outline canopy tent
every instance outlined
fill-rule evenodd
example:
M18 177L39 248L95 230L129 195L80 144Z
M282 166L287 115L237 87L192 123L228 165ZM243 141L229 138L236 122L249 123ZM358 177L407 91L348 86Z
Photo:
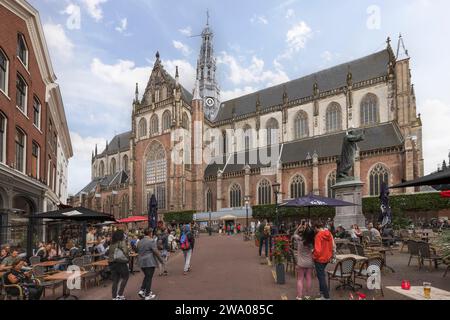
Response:
M287 200L278 207L291 208L308 208L308 216L310 220L311 214L311 208L324 207L340 207L357 206L357 204L352 203L343 201L336 199L323 197L311 194L305 197L295 199Z
M433 186L437 190L444 190L440 186L450 185L450 170L445 170L440 172L434 173L412 181L402 183L391 187L391 189L404 188L412 187L427 186Z
M144 216L133 216L128 218L122 219L117 221L117 223L122 224L135 223L140 222L144 222L148 221L148 217Z
M441 192L441 197L444 198L450 198L450 191L445 191Z

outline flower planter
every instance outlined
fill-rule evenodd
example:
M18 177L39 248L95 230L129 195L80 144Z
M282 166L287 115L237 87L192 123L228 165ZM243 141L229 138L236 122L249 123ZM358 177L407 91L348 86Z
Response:
M277 284L283 285L284 283L285 285L285 265L281 263L280 263L276 265L276 278Z

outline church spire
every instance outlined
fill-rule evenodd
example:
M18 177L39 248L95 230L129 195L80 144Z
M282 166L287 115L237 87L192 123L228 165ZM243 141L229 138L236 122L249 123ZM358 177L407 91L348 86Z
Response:
M139 101L139 90L138 83L136 83L135 96L135 103L138 103Z
M396 60L398 60L400 55L400 50L402 47L403 52L404 58L409 58L409 54L408 50L407 50L401 33L399 36L397 50L396 56Z
M210 15L208 10L207 13L207 18L206 25L201 35L202 39L202 43L197 65L197 79L199 83L199 95L203 101L205 115L211 120L214 120L217 116L220 104L220 90L216 78L216 60L214 54L213 40L214 34L210 26Z

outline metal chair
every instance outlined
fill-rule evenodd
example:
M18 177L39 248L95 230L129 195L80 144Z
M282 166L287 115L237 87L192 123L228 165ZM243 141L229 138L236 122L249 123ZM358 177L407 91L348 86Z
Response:
M443 263L443 259L439 256L437 255L435 251L431 252L432 250L429 243L428 243L421 241L417 243L421 262L422 266L426 260L427 261L429 262L430 270L432 270L432 264L434 261L435 268L438 269L438 265Z
M55 294L55 292L57 288L63 285L63 281L45 281L45 276L47 275L45 271L45 268L40 266L36 266L34 267L33 268L33 273L34 277L40 281L40 285L44 288L43 295L45 297L47 288L52 289L53 297Z
M25 296L23 290L23 288L19 285L14 284L10 285L8 285L5 283L5 279L6 273L1 277L1 285L4 291L4 300L12 300L10 299L14 297L18 300L25 300ZM11 294L7 291L9 291L12 289L16 289L18 293L17 295L15 294Z
M403 248L408 245L408 241L412 239L411 238L408 230L400 230L400 240L402 243L402 245L400 249L400 252L403 252Z
M33 256L29 258L30 262L30 265L33 266L40 263L41 261L41 257L39 256Z
M372 275L368 272L369 267L374 266L378 267L380 269L380 273L382 271L385 264L383 257L379 256L375 257L370 258L362 264L360 269L354 271L354 279L353 281L356 285L356 278L364 280L367 282L368 278ZM381 282L380 284L381 292L384 298L384 294Z
M354 271L356 264L356 259L352 258L348 258L338 262L334 270L335 271L328 271L328 286L331 287L331 280L338 281L341 283L335 290L342 288L348 287L353 291L355 291L355 285L352 280Z
M417 258L418 262L419 270L421 267L421 259L420 255L418 242L414 240L408 240L407 244L408 246L408 250L410 254L409 263L408 261L408 266L410 266L412 258Z

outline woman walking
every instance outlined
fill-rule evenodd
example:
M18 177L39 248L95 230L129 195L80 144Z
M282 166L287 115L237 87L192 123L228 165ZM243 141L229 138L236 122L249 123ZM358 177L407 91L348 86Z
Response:
M109 248L109 266L111 271L113 283L112 288L112 296L113 300L125 300L124 294L125 288L127 284L129 276L129 270L128 266L129 258L128 246L125 240L124 232L118 229L112 236L111 244ZM119 284L120 281L120 287L118 290Z
M303 227L301 224L297 229L293 237L297 244L297 249L298 253L297 257L297 300L310 300L310 297L312 285L312 275L314 267L313 254L314 243L315 233L313 229L308 226L303 232L302 231ZM303 233L301 237L299 232ZM304 286L306 280L306 289Z
M163 267L165 263L159 253L155 239L153 237L153 229L148 229L144 231L144 237L137 245L137 249L139 256L139 265L142 270L144 274L144 278L141 287L140 291L138 293L139 296L146 301L153 300L157 297L151 290L152 285L152 281L155 270L157 266L157 259Z
M191 271L191 258L195 243L195 240L190 230L190 225L186 224L183 228L180 240L180 246L183 252L184 257L185 261L184 270L184 275L188 275L186 274Z

